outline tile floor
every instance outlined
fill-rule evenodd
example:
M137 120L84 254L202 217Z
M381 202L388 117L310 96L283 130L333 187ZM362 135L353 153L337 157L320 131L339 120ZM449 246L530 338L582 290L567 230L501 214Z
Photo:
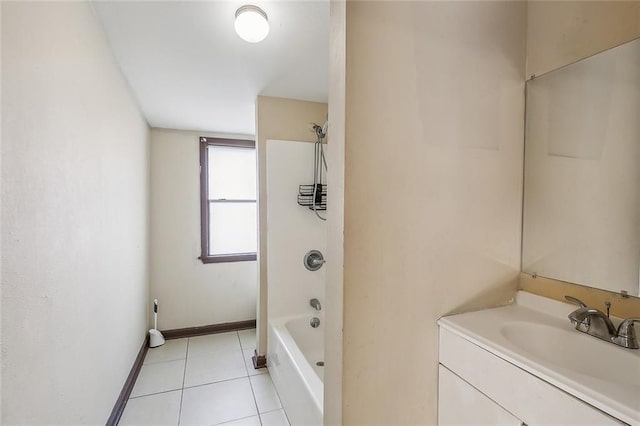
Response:
M267 369L254 370L251 359L255 345L255 330L244 330L233 332L173 340L169 340L161 347L149 349L131 395L119 425L203 425L290 426Z

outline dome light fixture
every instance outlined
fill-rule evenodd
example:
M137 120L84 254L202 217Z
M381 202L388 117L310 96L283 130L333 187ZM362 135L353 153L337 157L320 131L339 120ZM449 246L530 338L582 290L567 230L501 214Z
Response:
M237 9L235 16L235 20L234 27L237 34L244 40L250 43L257 43L265 39L269 32L269 27L267 14L259 7L251 5L244 5Z

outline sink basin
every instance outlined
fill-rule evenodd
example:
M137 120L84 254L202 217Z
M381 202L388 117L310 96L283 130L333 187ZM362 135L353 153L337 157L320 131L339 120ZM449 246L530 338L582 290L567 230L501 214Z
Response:
M581 400L626 423L640 426L640 350L627 349L575 330L566 317L577 307L521 291L516 296L515 303L501 307L443 317L438 322L441 328L453 333Z
M622 385L640 388L640 364L632 352L637 350L628 349L620 347L572 329L567 329L530 322L510 322L503 325L500 331L506 340L531 356L553 364L561 368L569 370L604 381L618 383ZM633 368L618 368L625 365ZM549 350L554 347L559 350Z

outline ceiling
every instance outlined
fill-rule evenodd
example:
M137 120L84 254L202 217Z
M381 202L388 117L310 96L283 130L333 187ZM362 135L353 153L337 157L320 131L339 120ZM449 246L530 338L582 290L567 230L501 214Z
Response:
M251 44L239 39L233 28L235 10L247 2L231 1L162 2L158 1L95 1L94 6L116 58L136 97L150 125L156 127L251 135L255 134L255 102L258 95L326 102L328 89L329 27L329 1L260 1L251 3L262 8L268 14L270 29L268 37L261 43Z

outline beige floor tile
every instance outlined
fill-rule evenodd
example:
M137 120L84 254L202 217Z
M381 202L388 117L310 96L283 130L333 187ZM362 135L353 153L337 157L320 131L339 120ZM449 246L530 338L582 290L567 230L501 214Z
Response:
M120 426L139 425L177 425L179 417L181 396L182 390L168 392L135 398L129 400L119 423Z
M250 379L257 406L260 413L264 413L282 408L281 402L270 377L267 373L263 375L251 376Z
M188 338L183 339L167 340L163 346L148 349L146 356L144 360L144 364L148 364L174 360L185 359L186 357L187 346Z
M215 352L205 356L197 357L188 357L186 366L184 386L189 387L243 377L248 375L241 350L235 350L230 352Z
M219 425L224 426L261 426L261 424L259 416L253 416L245 418L236 420L219 424Z
M189 338L188 352L187 357L199 357L209 355L218 352L227 352L241 349L238 333L234 331L234 332L215 334L193 337Z
M248 378L233 380L184 389L180 422L180 426L195 425L212 425L257 415L256 407Z
M182 388L185 368L185 360L179 360L160 362L148 364L144 364L139 374L130 397L135 397L173 390Z
M290 426L284 410L281 409L265 413L260 414L262 426Z
M252 351L256 349L256 329L250 329L248 330L241 330L237 332L239 336L241 344L243 350L250 350Z

